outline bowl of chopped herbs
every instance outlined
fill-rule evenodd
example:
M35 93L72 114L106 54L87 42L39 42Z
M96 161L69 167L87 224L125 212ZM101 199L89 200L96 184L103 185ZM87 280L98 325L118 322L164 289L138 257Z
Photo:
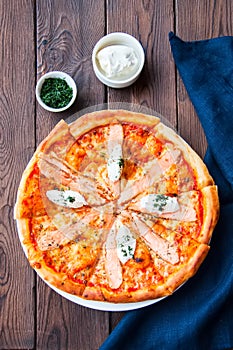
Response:
M36 87L36 97L39 104L45 109L51 112L61 112L67 109L72 105L76 98L77 94L77 87L75 81L71 77L71 76L63 72L59 71L55 71L44 74L38 81Z

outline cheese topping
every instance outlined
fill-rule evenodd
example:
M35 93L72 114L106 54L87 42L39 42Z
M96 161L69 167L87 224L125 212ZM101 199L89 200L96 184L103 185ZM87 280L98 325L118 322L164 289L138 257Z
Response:
M84 198L80 193L70 190L63 190L65 191L59 190L50 190L46 192L46 195L50 201L58 205L71 208L79 208L83 206L83 205L87 205L87 203Z
M149 194L141 198L140 202L140 206L148 211L148 212L153 213L164 213L175 212L179 210L179 204L176 197L172 197L164 195L158 194Z
M139 63L138 57L137 57L136 53L133 48L125 45L112 45L104 48L100 50L97 54L97 60L101 69L103 74L108 78L125 79L129 77L134 74L137 70Z
M131 232L127 227L122 224L121 224L118 230L116 238L117 244L117 253L118 257L122 264L125 264L129 259L133 258L136 247L136 240L133 236Z

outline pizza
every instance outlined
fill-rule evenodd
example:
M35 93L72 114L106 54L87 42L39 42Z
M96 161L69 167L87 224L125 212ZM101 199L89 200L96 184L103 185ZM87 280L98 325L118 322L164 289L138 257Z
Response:
M218 220L219 206L217 188L203 161L175 131L165 125L158 117L121 110L103 110L84 115L69 125L62 119L38 147L24 172L19 186L14 213L21 241L32 268L47 282L58 289L85 299L118 303L135 302L163 297L171 294L186 281L194 275L207 255L213 230Z

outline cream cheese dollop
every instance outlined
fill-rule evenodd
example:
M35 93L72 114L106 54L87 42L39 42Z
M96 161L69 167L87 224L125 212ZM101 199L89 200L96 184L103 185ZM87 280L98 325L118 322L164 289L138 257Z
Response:
M148 212L153 213L172 213L178 211L180 207L176 197L172 197L164 195L158 194L149 194L141 198L140 203L141 207L147 210Z
M117 253L118 257L122 264L125 264L129 259L133 258L136 247L136 240L133 236L131 232L126 226L121 223L120 223L117 234L116 238L117 244Z
M110 155L107 164L108 178L109 176L110 181L114 182L118 180L120 178L123 166L123 160L122 149L121 145L116 145L114 148L112 153Z
M126 79L134 74L138 70L139 61L135 51L132 47L124 45L112 45L105 47L98 52L96 57L103 74L108 78L122 79Z
M80 193L70 190L50 190L46 192L46 194L47 198L52 202L56 204L64 207L75 208L79 208L85 205L87 205L87 203L84 198Z

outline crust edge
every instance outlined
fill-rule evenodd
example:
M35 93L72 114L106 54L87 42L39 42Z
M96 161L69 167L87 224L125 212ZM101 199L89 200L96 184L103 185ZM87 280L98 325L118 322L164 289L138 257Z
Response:
M76 139L93 128L106 125L110 123L115 119L121 122L128 122L137 123L141 125L146 125L150 127L153 127L159 123L160 119L157 117L140 113L133 112L122 110L103 110L100 111L89 113L82 116L75 121L70 124L69 127L71 133Z
M203 215L204 219L199 237L200 237L199 241L207 244L209 243L214 229L217 223L219 216L219 203L217 185L212 185L214 186L208 186L202 189L201 191L203 198Z
M176 290L184 283L190 278L194 276L202 263L206 257L208 253L210 248L208 245L204 244L201 243L195 252L195 253L189 260L185 266L176 273L174 275L170 276L166 282L170 291L172 293Z

